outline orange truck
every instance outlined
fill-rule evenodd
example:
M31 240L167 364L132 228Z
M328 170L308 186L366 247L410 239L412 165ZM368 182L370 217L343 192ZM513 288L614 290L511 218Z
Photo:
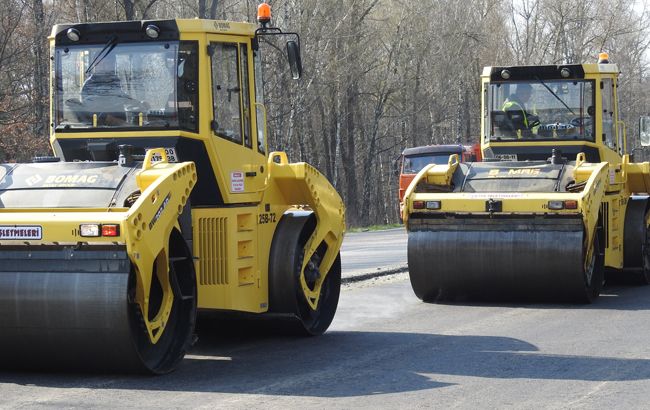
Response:
M429 164L447 164L451 154L458 154L461 162L474 162L482 160L480 144L467 145L455 144L449 145L432 145L409 148L405 149L397 160L397 164L399 172L399 200L401 205L406 190L417 173Z

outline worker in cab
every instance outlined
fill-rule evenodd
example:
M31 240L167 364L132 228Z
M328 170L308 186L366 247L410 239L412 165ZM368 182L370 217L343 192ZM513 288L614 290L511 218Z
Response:
M532 86L526 83L516 84L515 92L506 99L503 105L502 110L507 113L513 129L517 134L517 138L528 138L536 134L536 129L540 124L538 116L532 114L527 111L526 106L532 95Z

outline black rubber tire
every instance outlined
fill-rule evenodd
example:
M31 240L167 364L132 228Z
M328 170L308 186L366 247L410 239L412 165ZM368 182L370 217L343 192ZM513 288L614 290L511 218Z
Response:
M316 220L312 212L289 212L283 216L279 223L272 243L269 267L269 311L273 313L288 314L293 315L295 326L288 326L288 332L311 336L323 334L331 323L336 312L340 293L341 277L341 262L339 253L321 288L320 301L316 310L311 309L302 290L299 279L303 258L303 249L305 244L315 227Z
M638 269L629 272L629 277L633 285L641 286L645 286L650 285L650 230L647 226L645 229L645 239L642 245L642 250L641 254L642 258L642 266Z
M641 285L650 285L650 229L646 228L646 236L644 244L642 253L643 257L643 265L642 270L640 274L639 283Z
M298 317L302 325L305 335L314 336L323 334L329 327L335 315L337 308L340 294L341 278L341 264L340 255L338 255L326 279L321 288L320 299L317 310L312 310L305 300L302 291L297 295L298 301ZM300 265L298 263L295 275L297 283L300 272Z
M195 274L191 256L180 233L174 229L170 238L169 257L170 277L171 285L174 295L174 300L171 312L163 334L156 344L151 344L143 324L140 311L138 305L132 302L130 312L130 322L135 339L136 349L144 367L143 371L154 374L164 374L173 371L191 346L194 339L194 332L197 308L197 294ZM134 301L133 294L135 286L135 277L133 271L130 283L130 301Z
M613 283L623 284L635 286L642 286L650 284L650 230L646 223L650 215L649 206L649 199L641 197L631 197L628 202L625 218L624 233L624 271L617 270L608 275L608 279Z

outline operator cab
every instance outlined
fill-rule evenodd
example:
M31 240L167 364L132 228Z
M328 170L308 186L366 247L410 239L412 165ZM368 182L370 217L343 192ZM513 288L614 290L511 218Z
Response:
M194 19L136 21L83 24L67 24L55 26L50 37L52 118L50 136L55 157L64 161L103 161L123 165L136 166L145 159L145 152L153 148L164 148L167 162L194 161L199 180L190 198L193 206L218 206L234 203L254 203L260 200L267 180L268 145L261 56L263 49L283 50L276 44L286 38L287 59L293 79L301 78L299 35L270 26L270 12L267 4L258 18L260 26L247 23ZM162 154L151 157L153 162L162 160Z
M496 158L504 160L547 160L554 148L559 150L566 159L574 159L578 153L584 152L589 162L599 162L607 157L620 156L625 153L624 131L616 113L616 83L618 68L602 58L598 64L533 66L487 67L483 73L483 96L482 143L485 158Z

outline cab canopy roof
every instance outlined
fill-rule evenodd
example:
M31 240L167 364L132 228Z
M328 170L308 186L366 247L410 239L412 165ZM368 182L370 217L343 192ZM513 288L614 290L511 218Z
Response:
M174 20L154 20L132 21L101 22L70 24L58 24L53 27L49 38L55 40L56 45L73 45L103 43L110 39L114 39L121 43L128 42L157 41L167 41L180 40L180 33L220 33L234 35L254 36L257 26L251 23L198 19L178 19ZM152 24L159 30L159 35L154 39L147 36L145 29ZM68 29L75 29L79 35L79 39L74 41L67 37Z
M433 145L416 147L410 148L406 148L401 154L405 156L420 155L430 154L445 153L452 153L461 154L464 148L463 145L457 144L451 144L447 145Z
M535 81L584 79L587 74L618 74L619 70L616 64L608 63L594 64L575 64L553 65L525 66L502 66L484 67L482 77L487 78L492 82L513 81Z

